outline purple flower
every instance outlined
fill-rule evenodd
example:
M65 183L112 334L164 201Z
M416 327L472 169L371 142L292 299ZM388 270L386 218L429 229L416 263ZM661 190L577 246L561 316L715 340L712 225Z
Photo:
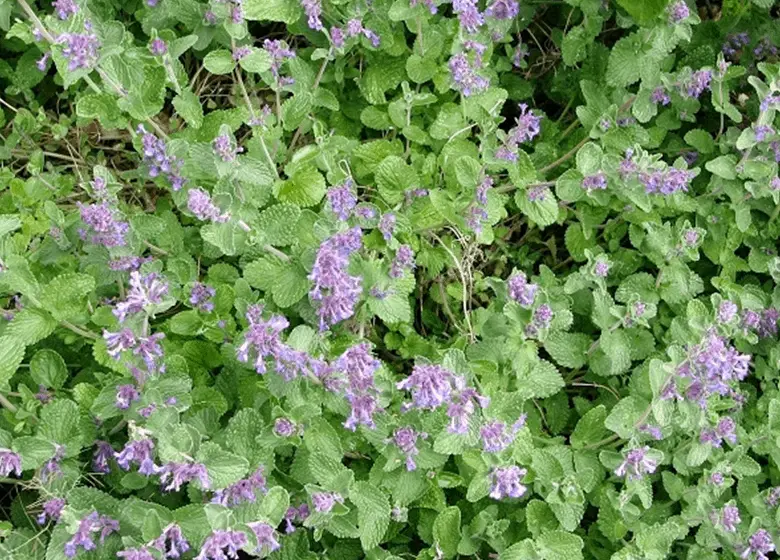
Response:
M167 53L168 48L166 42L158 37L152 40L149 47L151 53L156 56L161 56Z
M286 512L283 520L285 523L285 533L290 534L296 530L293 524L294 521L303 522L309 517L310 511L307 503L303 503L297 508L293 506L289 507Z
M321 18L322 12L321 0L300 0L302 6L306 15L309 28L318 31L322 31L323 27Z
M763 142L766 138L775 134L775 131L772 126L766 125L759 125L755 127L755 136L757 142Z
M295 423L290 420L286 418L280 417L275 420L273 431L277 436L286 438L292 436L296 433L297 429Z
M454 89L458 90L464 97L468 97L475 93L479 93L488 88L489 84L488 80L477 73L476 69L469 61L467 56L463 53L459 53L450 58L449 64L449 68L454 85Z
M47 52L42 55L42 57L36 61L36 66L40 72L46 72L47 63L51 56L51 52Z
M53 396L53 394L48 388L43 385L39 384L38 388L38 392L34 395L37 400L43 404L46 404L50 402Z
M504 450L512 444L518 431L525 425L527 415L523 414L512 426L508 426L504 423L496 420L488 422L481 427L480 432L480 436L482 441L484 452L497 453Z
M335 48L342 48L345 43L345 37L344 32L341 28L333 26L330 30L330 36L332 43Z
M668 9L669 19L670 23L675 24L679 23L688 18L690 14L689 8L684 0L678 0L668 6L667 11Z
M427 439L428 434L424 432L419 432L409 425L408 427L399 428L394 431L393 436L391 440L396 446L406 457L406 465L407 471L414 471L417 467L414 457L419 454L417 443L417 439Z
M119 532L119 522L104 515L99 515L95 510L80 521L76 532L70 540L65 543L64 548L65 557L72 558L76 556L80 547L86 551L93 550L97 547L91 534L100 532L100 537L99 542L103 543L108 536L113 532Z
M530 52L527 45L521 42L517 46L514 52L512 62L513 60L513 66L520 68L523 62Z
M769 532L764 529L760 529L748 538L748 545L740 555L740 558L746 559L751 557L751 555L755 554L757 560L768 560L767 554L775 550L775 546Z
M152 134L146 131L142 124L137 127L137 133L142 135L142 141L143 161L148 167L149 177L154 178L162 174L169 180L174 191L180 190L184 183L184 179L180 174L181 167L183 166L183 161L168 154L166 143Z
M519 12L519 3L515 0L494 0L492 4L485 9L485 15L497 19L506 20L515 18Z
M191 290L189 302L194 307L205 313L211 313L214 309L214 304L211 300L216 294L215 288L199 282L195 282Z
M228 221L230 217L229 213L222 213L220 209L212 201L208 192L200 188L193 188L188 191L188 201L187 205L189 210L199 219L205 221L211 221L217 223L223 223Z
M614 471L615 475L621 477L625 477L629 480L639 480L646 474L652 474L656 469L659 463L648 455L650 448L646 446L645 447L632 449L625 455L624 460Z
M655 104L661 104L665 106L671 103L671 99L669 95L666 91L663 86L660 86L655 88L652 92L650 97L651 101Z
M498 500L506 498L519 498L524 495L528 488L520 483L527 472L527 470L514 465L506 467L497 467L493 469L490 475L491 479L491 490L489 494L491 498Z
M364 27L359 19L352 19L347 24L346 33L347 37L354 37L362 34L365 37L371 42L373 47L376 48L380 45L380 37L375 32Z
M229 163L236 161L237 154L243 152L243 147L237 146L235 142L228 133L224 133L217 136L212 143L213 152L224 162ZM194 191L190 191L191 194Z
M148 262L151 262L152 258L148 257L125 256L123 257L119 257L108 262L108 268L113 271L132 271L139 270L142 265Z
M479 27L484 23L484 19L477 6L477 0L453 0L452 5L454 13L458 16L461 27L469 33L473 34L477 32Z
M326 195L329 207L332 212L337 215L341 221L346 221L351 214L357 203L357 198L352 190L353 182L349 177L344 183L338 186L332 187L327 191Z
M310 299L317 303L316 308L317 314L320 318L320 330L322 331L352 316L358 300L362 292L362 277L349 275L347 271L350 255L362 247L362 232L358 226L347 231L333 236L322 243L319 247L309 279L315 283L309 294Z
M527 192L527 197L528 201L533 202L542 202L546 200L550 192L548 188L542 186L530 188Z
M115 555L120 558L124 558L126 560L156 560L156 558L150 551L146 546L141 546L143 547L126 549L119 552Z
M134 402L140 399L140 395L134 385L125 384L127 385L121 385L117 387L117 391L115 405L119 410L125 410L129 408L132 402Z
M171 524L166 527L158 538L153 541L151 546L163 553L163 557L167 559L178 559L181 555L189 550L190 546L187 540L185 539L179 526L175 524Z
M642 424L638 429L642 432L649 434L654 440L663 440L663 435L662 430L658 426L647 424Z
M382 234L385 241L389 241L392 237L395 228L396 222L396 217L394 213L388 213L383 214L380 220L378 228Z
M775 177L771 180L770 185L770 189L773 191L780 191L780 177Z
M522 272L518 272L509 278L507 284L509 297L524 307L532 307L536 294L538 290L538 285L528 282L526 275Z
M780 485L771 489L768 494L766 500L766 504L770 507L777 507L780 502Z
M732 418L728 417L723 417L718 423L714 429L708 429L702 430L700 437L701 443L709 443L715 447L721 447L723 439L735 445L737 441L737 437L735 432L736 428L736 424Z
M212 532L203 544L200 553L195 558L195 560L217 560L238 559L238 550L247 544L247 538L244 532L228 530L217 530Z
M749 309L745 309L742 313L741 320L743 328L748 329L753 329L757 328L760 322L760 316L758 312Z
M438 365L416 365L408 377L397 384L397 390L408 390L412 392L413 407L426 410L434 410L450 399L454 374L446 369Z
M47 482L50 478L55 476L58 477L62 476L61 463L65 456L65 446L55 443L55 451L53 457L42 466L39 472L39 477L43 483Z
M368 206L359 206L354 210L354 214L360 218L367 220L373 219L376 215L375 211L372 207Z
M237 46L233 48L232 57L234 61L239 61L245 58L250 55L252 51L251 47L247 46Z
M700 240L700 233L695 229L688 229L683 232L682 238L683 244L687 247L692 248L697 246Z
M337 503L343 503L343 498L338 493L326 492L316 492L312 494L312 504L316 512L323 513L329 513L335 505Z
M160 475L161 486L164 491L179 491L182 485L197 479L203 489L208 489L210 485L207 470L205 465L197 463L180 463L170 462L156 469L156 473Z
M490 399L486 397L481 396L475 389L467 387L463 378L457 376L453 378L454 385L456 390L451 394L450 403L447 408L447 415L450 419L450 423L448 426L448 433L465 434L469 432L469 421L475 410L474 402L476 401L483 409L488 406Z
M164 373L164 364L161 364L164 353L162 348L159 343L165 336L163 332L159 332L147 337L138 338L138 343L133 352L133 354L140 357L144 362L149 373L153 373L157 372Z
M252 523L247 524L253 532L257 540L257 548L255 549L255 553L264 554L269 554L279 549L281 545L276 538L275 529L267 523L257 522Z
M770 107L774 107L780 105L780 95L767 95L762 101L760 105L760 112L766 112Z
M81 33L66 33L61 35L56 42L65 44L62 50L63 57L68 60L68 70L73 71L79 69L91 69L96 63L98 59L98 53L101 43L97 36L93 32Z
M130 275L130 289L124 302L118 303L113 313L121 323L125 321L128 315L134 314L142 311L146 305L158 304L162 302L162 298L167 294L168 288L167 284L161 281L156 273L150 273L142 277L138 271L133 271Z
M108 355L117 361L123 351L134 348L136 343L136 338L132 330L128 328L124 328L119 331L114 333L108 331L104 329L103 333L103 337L106 343L107 351Z
M129 470L132 464L137 464L139 467L138 473L150 476L157 473L157 468L154 463L153 455L154 449L154 442L150 439L130 440L125 446L121 452L115 453L115 457L118 464L123 470Z
M582 180L582 186L586 191L590 192L594 190L601 190L606 189L607 185L607 178L603 172L599 172L593 175L587 176Z
M686 81L682 88L682 93L688 97L694 98L698 98L705 90L709 88L712 77L712 71L708 70L699 70L694 72L688 81Z
M533 316L532 320L533 324L536 328L547 328L550 324L554 315L552 308L547 304L542 304L535 310Z
M540 130L541 117L534 114L524 102L519 104L520 113L516 120L516 126L509 131L509 136L515 145L530 141L540 134Z
M281 66L284 61L295 57L296 55L294 51L290 49L284 41L265 39L263 45L265 49L271 57L271 70L272 74L280 85L290 85L294 81L290 78L282 78L280 72Z
M89 233L89 241L94 244L109 247L124 246L126 242L125 237L129 230L129 224L118 220L118 212L106 202L98 204L91 204L85 205L78 201L77 205L80 211L81 220L90 228ZM88 237L88 233L83 231L82 238L85 239Z
M713 523L722 527L725 532L736 532L737 526L741 521L738 507L731 505L725 505L720 512L713 512Z
M710 482L715 485L719 486L723 484L725 480L723 474L719 472L714 472L710 477Z
M204 14L204 23L208 25L215 25L217 21L217 17L215 13L211 10L207 10Z
M211 502L215 503L228 507L234 507L246 502L255 503L258 491L262 494L266 493L266 480L264 474L264 469L260 465L252 475L233 484L224 489L219 490L215 492Z
M778 329L777 323L780 316L780 312L774 308L769 308L761 311L761 317L757 329L757 334L762 338L768 338L777 335Z
M437 13L437 7L434 0L410 0L410 6L413 7L417 6L420 1L428 8L429 12L433 15Z
M351 413L344 424L345 428L355 431L358 425L364 425L370 428L375 428L373 416L379 409L376 398L376 391L374 381L374 374L381 364L371 353L368 343L360 343L346 350L333 365L334 373L339 373L344 377L346 398L351 405Z
M108 442L99 440L95 442L97 447L94 453L92 463L92 467L95 472L106 474L110 473L110 468L109 461L114 455L114 450Z
M242 362L248 362L250 349L254 349L257 354L254 365L257 373L262 374L266 373L265 357L279 357L284 345L280 338L281 332L290 324L285 317L278 315L272 315L268 321L262 319L263 306L253 306L248 309L246 316L249 322L249 328L242 343L237 350L237 359Z
M402 245L397 249L396 254L391 266L390 275L393 278L399 278L403 276L404 271L409 270L413 270L415 267L414 258L414 254L411 248L407 245Z
M244 22L244 13L243 9L242 0L233 0L230 4L230 19L233 24L239 25Z
M717 321L722 324L726 324L731 322L734 318L738 312L738 308L736 304L729 300L725 300L720 303L717 315Z
M65 500L61 498L52 498L44 502L42 512L37 518L38 525L44 525L48 519L55 522L59 520L62 510L65 505Z
M52 4L60 20L67 20L70 16L78 13L79 7L74 0L55 0Z

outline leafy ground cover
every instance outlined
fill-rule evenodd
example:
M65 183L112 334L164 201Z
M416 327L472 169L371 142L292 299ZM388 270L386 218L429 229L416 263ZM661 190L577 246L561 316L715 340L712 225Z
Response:
M537 0L55 0L0 0L0 309L0 553L10 559L150 560L494 558L501 560L768 559L780 542L779 213L780 26L773 1Z

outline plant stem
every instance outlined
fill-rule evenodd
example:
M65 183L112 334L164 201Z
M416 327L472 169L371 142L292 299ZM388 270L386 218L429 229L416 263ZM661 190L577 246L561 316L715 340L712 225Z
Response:
M15 414L18 410L19 409L4 396L5 395L0 394L0 406L10 411L10 412Z
M68 321L62 321L60 323L62 326L70 330L75 333L93 340L97 340L101 337L90 331L81 328L73 324Z
M324 75L325 69L326 69L330 53L323 60L319 69L312 87L312 92L316 92L317 89ZM288 153L292 153L293 149L297 143L301 135L302 131L303 124L301 124L295 132L291 141L288 149Z

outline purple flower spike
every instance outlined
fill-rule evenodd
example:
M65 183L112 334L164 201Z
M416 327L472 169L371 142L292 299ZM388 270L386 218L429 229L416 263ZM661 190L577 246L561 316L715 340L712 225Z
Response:
M490 475L492 483L490 497L497 500L501 500L505 498L519 498L524 495L528 488L520 483L527 472L527 470L514 465L506 467L498 467L494 468Z
M769 560L767 554L776 550L770 533L764 529L760 529L748 538L748 544L740 555L740 558L745 559L752 558L754 554L756 560Z
M285 437L285 438L293 436L297 431L295 423L290 420L286 418L277 418L274 424L273 430L276 435L280 437Z
M196 463L180 463L170 462L156 469L156 473L160 475L161 486L164 491L179 491L182 485L197 479L203 489L208 489L210 485L207 470L205 465Z
M337 493L325 492L317 492L312 494L312 504L316 512L323 513L329 513L335 505L337 503L343 503L343 497Z
M538 291L538 285L528 282L526 275L521 271L509 278L507 285L509 297L524 307L531 307L534 302L536 294Z
M675 24L679 23L688 18L690 14L690 11L685 1L683 0L677 0L669 5L668 9L669 19L670 23Z
M396 385L399 390L408 390L412 393L413 407L426 410L433 410L449 400L452 390L452 380L454 376L451 372L438 365L418 365L413 368L411 375Z
M238 551L248 543L246 535L242 532L229 530L216 530L210 534L203 544L200 552L195 558L195 560L216 560L239 559Z
M154 442L150 439L142 439L128 442L120 453L115 453L116 460L121 469L126 471L130 470L132 464L137 464L139 467L138 473L150 476L157 473L157 468L154 463L153 455L154 451Z
M119 522L104 515L99 515L95 510L81 520L76 532L70 540L65 543L64 548L65 557L72 558L76 556L80 547L86 551L93 550L97 547L93 537L93 533L100 532L99 542L103 543L108 536L113 532L119 532Z
M267 523L256 522L247 524L254 533L257 540L257 548L255 549L255 553L262 554L269 554L281 548L281 546L276 537L275 529Z
M230 217L229 213L222 213L220 209L212 202L210 194L206 191L200 188L191 188L188 193L188 199L187 208L199 219L205 221L211 221L217 223L223 223L228 221Z
M117 391L115 405L119 410L125 410L129 408L132 402L139 400L140 396L135 386L133 385L121 385L117 387Z
M165 559L179 559L183 553L187 552L190 548L189 542L185 539L179 526L175 524L171 524L165 528L159 537L152 542L152 547L162 552Z
M417 443L417 439L427 439L428 434L424 432L419 432L410 426L396 429L391 440L396 446L406 457L406 467L407 471L414 471L417 467L414 457L419 454Z
M98 60L98 53L101 43L97 36L94 33L88 32L86 33L67 33L60 35L57 42L64 45L62 51L63 56L68 62L68 70L73 71L80 69L92 69Z
M415 267L414 258L414 254L411 248L407 245L402 245L396 250L396 255L391 265L390 276L393 278L399 278L403 276L404 271L412 271Z
M648 456L650 448L646 446L642 448L631 449L625 456L624 460L614 471L617 476L621 477L625 477L629 480L638 480L644 477L645 474L652 474L656 469L658 465L657 461Z
M467 56L463 52L453 56L449 62L449 68L455 89L459 91L465 98L488 89L489 83L487 79L477 73L476 67L471 64Z
M110 473L110 467L109 462L112 457L114 457L114 449L108 442L102 441L96 441L96 449L93 456L92 467L95 472L106 474Z
M126 242L125 237L129 230L129 224L119 220L119 213L106 202L86 205L78 201L77 205L80 211L80 217L89 229L81 234L82 238L93 244L108 247L124 246Z
M138 548L125 549L117 553L117 557L122 558L126 560L156 560L156 558L146 546L143 546Z
M484 451L491 453L497 453L504 450L512 444L518 431L525 425L526 417L524 413L512 426L508 426L504 423L499 421L492 421L485 424L480 430L480 434L482 441Z
M200 282L196 282L193 286L190 295L190 304L194 307L205 313L211 313L214 309L214 304L211 299L216 295L216 291L214 288Z
M357 198L352 190L353 182L351 179L347 179L343 184L329 189L326 194L329 208L341 221L347 221L351 214L357 203Z
M150 44L149 48L151 53L156 56L161 56L167 53L168 47L164 40L158 38L154 38Z
M224 162L229 163L236 161L237 154L243 152L243 147L237 146L234 140L226 133L217 136L212 143L213 152Z
M519 14L519 3L515 0L495 0L485 11L485 15L500 20L506 20L513 19Z
M253 503L256 501L258 492L262 494L266 493L266 480L264 476L264 470L261 465L254 473L247 478L243 479L224 489L219 490L215 492L211 502L215 503L228 507L234 507L246 502Z
M19 478L22 474L21 457L17 454L8 449L4 449L0 448L0 476L8 477L13 471Z
M130 289L124 302L119 302L113 312L120 322L124 322L128 316L140 312L148 305L159 304L168 291L168 287L155 272L143 276L137 271L130 273Z
M453 0L452 5L454 13L458 16L461 27L468 33L473 34L477 32L479 28L484 22L483 16L479 11L476 0Z
M378 227L385 241L389 241L392 237L396 224L396 218L395 214L391 213L386 213L382 215L382 216Z
M72 15L78 14L79 7L74 0L55 0L52 4L59 19L64 21L68 19Z
M42 513L38 516L37 521L39 525L44 525L47 521L47 519L55 522L59 520L62 510L65 505L65 500L61 498L52 498L44 502Z
M304 10L309 28L313 30L320 31L324 28L321 20L322 10L321 0L299 0Z

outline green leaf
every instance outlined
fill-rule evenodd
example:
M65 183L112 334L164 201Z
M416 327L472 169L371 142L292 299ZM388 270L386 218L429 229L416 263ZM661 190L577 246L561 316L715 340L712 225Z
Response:
M170 321L170 328L173 333L188 336L193 336L199 334L203 326L203 323L200 312L196 310L188 310L175 314Z
M225 49L218 49L210 52L204 57L203 64L206 70L214 74L228 74L234 70L236 63L232 56L231 52Z
M578 422L570 438L570 441L573 448L580 449L603 439L609 434L604 425L607 417L606 408L603 404L593 408L583 415Z
M310 165L304 165L295 170L291 178L286 181L277 183L275 197L282 202L287 202L302 207L314 206L320 202L326 193L326 186L325 179L316 168Z
M400 323L407 323L411 321L411 307L408 295L404 293L393 291L381 298L377 298L372 296L368 297L368 306L369 310L387 324Z
M410 80L415 83L420 84L432 80L439 69L436 59L428 57L422 57L417 54L411 54L406 62L406 70Z
M433 525L433 537L435 542L440 548L444 558L452 558L457 554L458 548L458 544L461 538L461 514L460 509L456 506L451 506L440 513L436 518Z
M273 281L271 288L274 301L279 307L284 308L289 307L296 303L304 296L308 293L311 283L307 276L306 271L299 262L289 262L279 270Z
M420 182L419 178L415 170L411 166L407 165L401 157L395 156L388 156L379 165L375 173L378 189L381 196L390 204L396 204L402 201L404 196L404 191L419 186Z
M47 461L53 457L55 450L53 443L43 438L24 436L14 439L13 444L13 450L21 456L23 470L27 470L36 469L40 467Z
M97 94L89 94L81 96L76 103L76 113L78 117L89 119L97 119L104 128L109 129L114 129L125 128L128 124L127 119L119 109L117 103L117 98L113 95L105 93L99 93Z
M20 228L22 224L19 215L14 214L12 215L0 215L0 239L6 235Z
M607 76L607 82L611 85L617 87L624 87L632 84L640 79L640 65L637 60L643 55L643 46L639 38L635 34L624 37L617 41L612 48L608 63ZM629 3L640 5L645 2L636 2L633 0L621 0L621 3Z
M715 175L728 180L732 180L737 178L736 166L737 162L736 157L732 155L724 155L718 157L713 160L709 161L704 165L706 169Z
M253 49L251 53L238 61L241 68L248 72L260 73L268 71L271 67L271 58L267 51L260 49Z
M288 24L293 24L300 18L303 12L300 3L296 0L246 0L243 5L245 18L251 21L260 20L280 22Z
M532 200L529 197L529 192L520 190L515 193L515 202L523 213L534 223L541 229L556 222L558 218L559 210L558 202L554 194L548 189L544 189L544 194L539 198Z
M528 372L528 368L524 367L517 372L518 386L518 392L526 396L526 398L546 398L555 394L566 385L563 378L557 368L549 362L544 360L539 360ZM513 362L516 366L521 364L520 359Z
M67 379L68 375L66 365L63 359L56 351L45 349L35 353L30 363L30 372L33 379L37 384L51 388L58 389L62 387Z
M249 467L247 459L238 455L223 450L218 444L211 442L205 442L200 445L197 456L197 462L204 464L207 468L210 485L210 490L216 490L224 488L236 482L241 479L247 474Z
M76 273L67 273L59 276L50 281L43 290L40 298L42 306L57 319L62 320L69 319L86 311L86 296L95 291L95 280L91 275Z
M185 90L174 97L172 103L176 111L185 121L188 125L194 128L200 128L204 120L203 110L198 96L189 90Z
M391 510L387 496L383 491L368 482L358 481L351 487L348 498L358 507L358 527L360 534L360 541L365 551L375 548L382 540L389 525Z
M13 320L6 328L6 335L13 337L17 340L22 341L28 345L32 345L46 338L55 330L57 323L52 317L43 310L27 307L15 315Z
M18 368L24 358L25 350L25 346L18 338L8 335L0 336L0 386L7 387L9 381Z
M617 2L635 21L641 25L650 23L662 13L669 0L617 0Z
M627 439L634 435L636 430L635 423L641 419L644 414L647 404L634 396L629 396L620 400L613 408L604 423L606 428L616 433L622 438Z
M290 502L289 493L282 487L276 486L269 489L263 498L260 511L261 515L273 526L278 525L282 520L289 506Z
M701 129L694 129L686 133L684 138L687 143L699 152L703 154L708 154L714 151L715 145L713 138L709 133Z
M218 248L224 255L235 255L237 251L236 234L236 226L231 222L225 223L209 223L202 226L200 232L201 236L203 240Z
M558 530L542 534L536 541L543 560L581 560L583 557L582 553L583 543L582 539L578 536L574 534Z
M587 358L586 353L592 342L588 336L582 333L558 332L551 333L544 342L545 349L556 362L560 365L568 368L575 369L580 368L585 365Z
M43 407L40 414L40 423L38 427L38 435L53 443L64 444L75 437L80 438L79 420L80 416L78 406L75 402L65 399L62 399L51 402Z
M284 129L288 131L295 130L303 121L311 110L313 103L313 95L308 92L300 92L284 101L282 105L282 120Z
M292 244L297 239L297 224L301 211L298 206L291 204L276 204L263 210L254 224L258 232L262 234L265 242L274 246L283 246Z

